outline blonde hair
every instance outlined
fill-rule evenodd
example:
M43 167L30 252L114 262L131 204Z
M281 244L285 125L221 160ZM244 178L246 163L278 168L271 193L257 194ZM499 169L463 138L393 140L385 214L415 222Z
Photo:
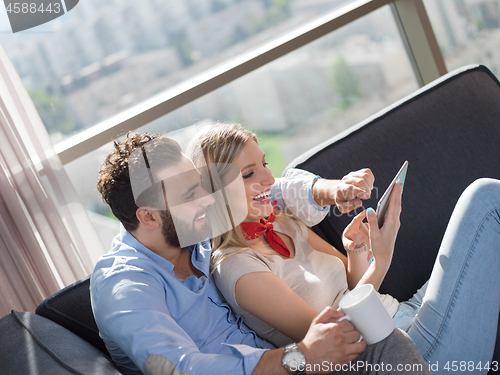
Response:
M193 139L188 147L187 154L197 167L217 163L217 168L220 175L224 175L224 165L232 164L248 141L252 140L258 144L257 136L252 132L235 123L218 123L214 124L205 124ZM244 237L240 226L235 226L233 222L232 229L212 239L213 259L214 263L213 268L215 268L226 259L230 256L252 247ZM276 221L287 224L291 221L296 221L298 220L287 215L277 215ZM218 216L217 220L224 221L224 218ZM213 185L208 189L217 190ZM230 207L227 208L231 215ZM238 247L238 251L233 249Z

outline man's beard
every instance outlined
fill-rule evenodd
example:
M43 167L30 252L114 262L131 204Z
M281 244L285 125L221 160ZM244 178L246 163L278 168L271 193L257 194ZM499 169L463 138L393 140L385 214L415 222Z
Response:
M180 243L179 240L174 223L170 210L169 209L160 211L162 222L162 233L165 241L169 246L174 247L180 247Z
M193 223L190 224L177 218L174 220L169 209L166 210L161 210L160 213L162 221L162 234L167 245L174 247L185 247L193 245L207 238L209 234L209 227L206 223L200 230L196 230ZM200 213L197 217L201 215Z

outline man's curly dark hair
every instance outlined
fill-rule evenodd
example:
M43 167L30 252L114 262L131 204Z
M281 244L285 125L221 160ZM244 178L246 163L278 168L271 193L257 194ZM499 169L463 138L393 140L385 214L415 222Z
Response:
M130 179L129 163L134 163L139 161L130 159L131 155L138 149L142 149L142 153L133 155L145 155L147 151L147 157L165 161L165 167L177 162L182 158L182 151L180 145L174 140L158 133L150 134L141 134L129 132L123 142L114 141L114 148L106 157L99 172L97 187L103 199L109 206L116 218L122 223L126 230L130 232L136 230L139 224L136 213L138 206L134 196Z

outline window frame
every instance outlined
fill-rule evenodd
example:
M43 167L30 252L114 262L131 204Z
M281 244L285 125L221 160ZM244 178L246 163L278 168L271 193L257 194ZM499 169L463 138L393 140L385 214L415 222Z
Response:
M447 73L446 67L422 0L355 0L297 28L245 54L239 56L157 95L54 145L55 150L64 165L93 151L128 132L139 128L263 66L385 6L391 6L393 14L418 83L420 87Z

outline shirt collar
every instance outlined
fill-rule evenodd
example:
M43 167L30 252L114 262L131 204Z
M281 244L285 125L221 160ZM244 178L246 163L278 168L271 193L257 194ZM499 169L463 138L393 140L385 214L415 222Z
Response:
M117 236L114 241L118 240L118 241L127 245L153 259L156 263L160 265L174 275L173 269L174 267L172 263L155 253L145 246L139 241L129 232L122 226L120 232ZM210 241L207 239L189 247L192 254L191 259L193 266L208 276L210 271L211 245Z

